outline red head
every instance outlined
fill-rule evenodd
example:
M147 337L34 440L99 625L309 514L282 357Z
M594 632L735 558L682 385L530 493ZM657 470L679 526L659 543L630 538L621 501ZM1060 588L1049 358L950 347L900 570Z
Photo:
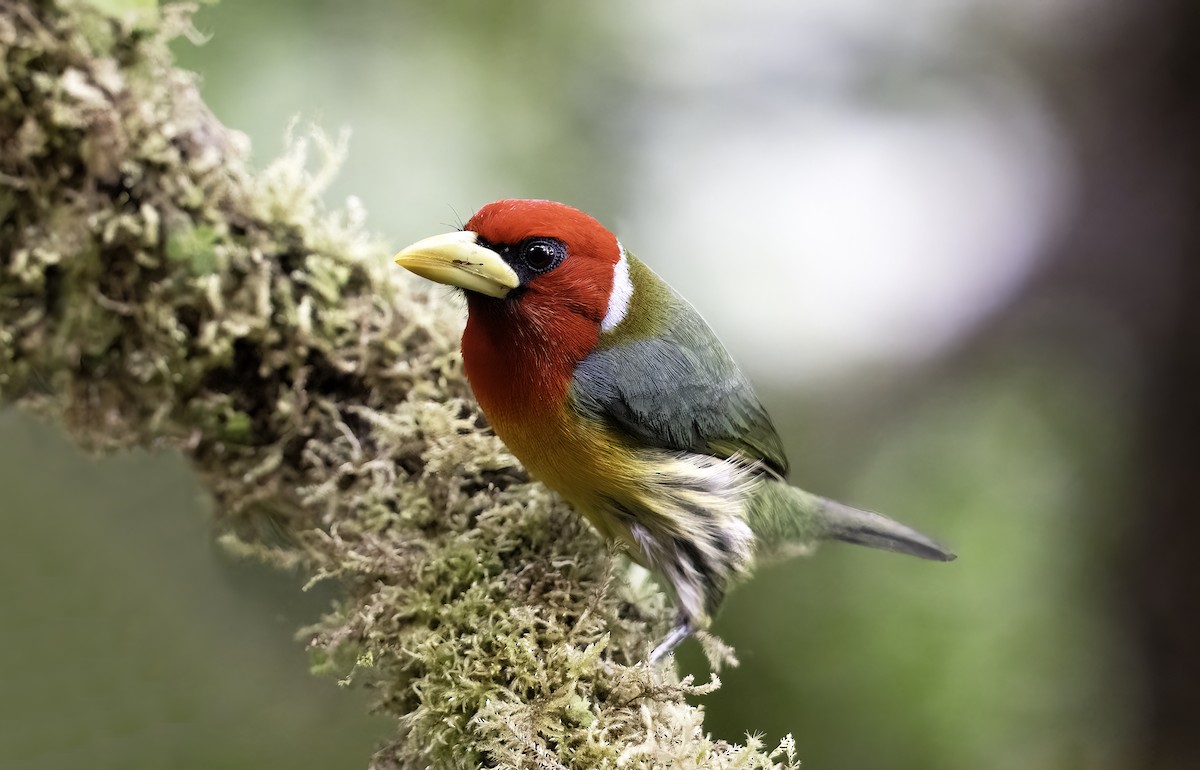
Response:
M621 256L617 238L591 216L574 208L553 201L509 199L487 204L469 220L464 229L476 234L480 244L497 251L519 276L522 283L503 300L533 313L536 307L580 315L598 325L605 314L613 283L614 267ZM486 301L483 295L467 295L473 307Z
M608 309L621 249L615 236L590 216L574 208L548 200L501 200L484 206L466 224L464 231L424 240L399 253L397 262L425 277L465 288L470 316L463 337L463 353L468 377L481 403L494 420L497 412L561 405L576 364L595 347Z

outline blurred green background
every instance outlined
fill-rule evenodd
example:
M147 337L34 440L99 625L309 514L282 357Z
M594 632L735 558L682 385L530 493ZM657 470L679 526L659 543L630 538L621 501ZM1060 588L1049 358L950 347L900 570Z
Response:
M1194 55L1178 50L1197 13L1184 4L1050 0L851 0L611 3L224 1L195 16L207 44L175 43L181 65L201 73L203 97L225 123L250 135L258 165L279 154L292 117L352 133L349 157L328 198L333 206L357 195L373 228L396 247L456 225L482 204L500 197L556 198L592 212L701 309L757 385L788 446L796 480L812 490L886 512L953 545L961 558L947 566L833 545L809 559L768 567L731 597L715 628L743 659L705 703L710 731L731 741L762 732L770 744L792 731L806 768L1192 768L1200 753L1185 735L1195 698L1163 683L1195 672L1190 567L1173 534L1195 517L1197 450L1177 436L1195 417L1195 380L1173 368L1193 343L1196 231L1187 216L1200 188L1179 167L1196 158ZM0 608L0 768L360 767L391 726L365 716L367 696L309 676L296 629L317 617L329 596L298 593L302 577L236 562L210 543L202 493L178 458L135 454L96 461L82 457L52 429L10 412L0 414ZM686 671L708 676L696 644L680 654Z

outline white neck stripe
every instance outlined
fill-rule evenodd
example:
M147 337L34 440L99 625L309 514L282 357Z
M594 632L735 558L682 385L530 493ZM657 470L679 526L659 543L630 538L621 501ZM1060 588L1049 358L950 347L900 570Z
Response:
M631 281L628 261L625 250L618 241L620 257L614 267L613 284L609 299L606 314L601 323L601 332L609 332L616 328L626 317L634 289Z

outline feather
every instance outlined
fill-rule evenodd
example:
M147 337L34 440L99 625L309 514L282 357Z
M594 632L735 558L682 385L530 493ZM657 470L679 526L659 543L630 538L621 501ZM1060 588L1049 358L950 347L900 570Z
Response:
M575 410L643 446L707 454L722 458L741 457L783 477L789 466L778 434L752 387L709 326L690 305L641 262L627 254L634 288L626 321L601 336L596 349L581 360L573 374L569 403Z

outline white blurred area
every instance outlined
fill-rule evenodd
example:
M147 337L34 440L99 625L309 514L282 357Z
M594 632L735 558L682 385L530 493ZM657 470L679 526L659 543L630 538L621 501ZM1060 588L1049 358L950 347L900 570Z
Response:
M697 306L756 381L781 383L834 376L851 367L926 357L957 338L1019 285L1072 205L1071 170L1050 117L1019 67L1037 41L1052 41L1098 4L1081 0L788 0L627 2L580 10L516 2L491 35L465 32L464 7L395 6L395 11L331 16L327 25L276 17L270 52L238 39L247 24L218 29L205 77L238 80L215 89L217 114L254 137L260 162L278 151L280 127L298 113L329 129L353 128L349 159L333 193L362 197L372 225L397 246L460 223L477 207L498 197L553 197L591 211Z
M645 174L638 181L624 243L646 256L719 329L727 344L762 369L762 375L787 380L820 375L868 359L904 358L932 353L1005 297L1026 273L1061 209L1065 172L1057 166L1050 135L1029 111L1008 124L990 118L988 105L962 105L950 111L882 116L851 108L770 117L755 113L699 119L682 113L658 124L643 146ZM1007 105L1013 112L1027 108L1019 102Z
M1020 284L1062 215L1070 194L1069 174L1052 125L1018 75L989 51L955 55L954 47L988 40L957 40L955 28L983 3L960 0L913 2L866 0L791 3L760 0L752 3L657 3L649 38L657 93L640 114L640 145L622 237L696 304L758 378L785 381L824 376L860 363L928 355L955 338Z

